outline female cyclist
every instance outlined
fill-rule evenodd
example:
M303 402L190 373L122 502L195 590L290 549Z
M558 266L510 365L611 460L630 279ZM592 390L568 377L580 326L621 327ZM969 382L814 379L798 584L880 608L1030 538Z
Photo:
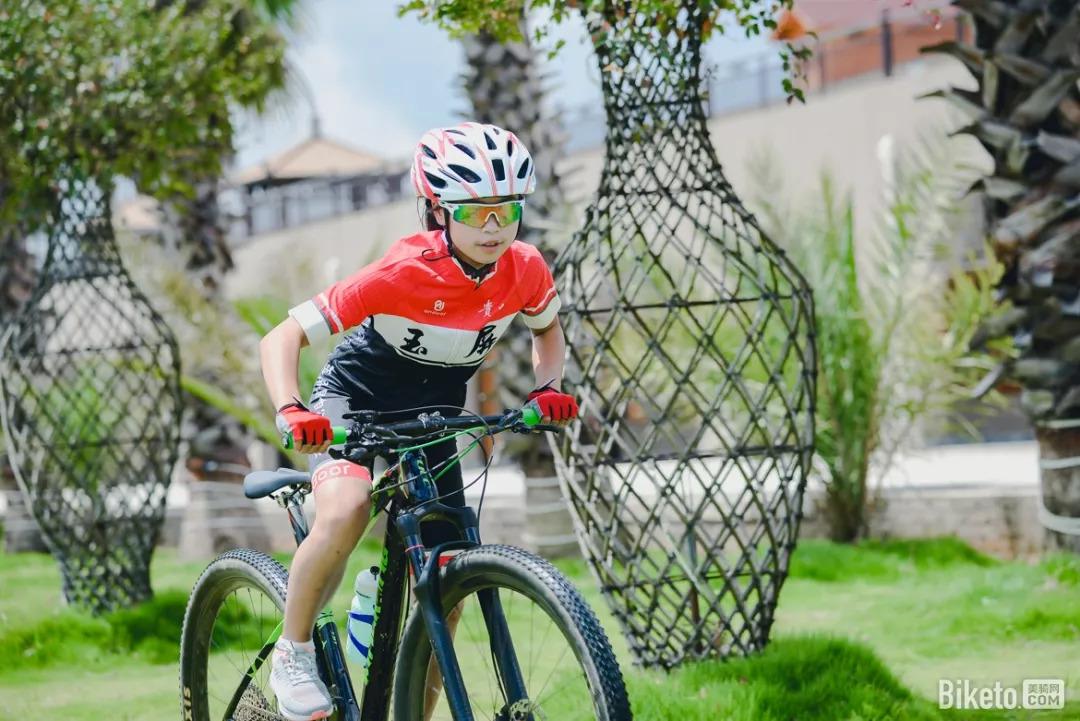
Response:
M290 570L283 632L274 653L271 683L282 715L290 721L324 718L333 711L331 700L318 676L311 637L314 620L341 582L346 562L368 522L371 468L328 457L332 425L342 425L349 410L405 411L422 406L443 405L443 415L455 415L465 401L467 382L517 314L532 331L536 388L527 398L537 402L546 422L565 423L578 413L574 398L559 391L566 345L557 314L560 304L549 268L536 248L517 240L526 195L534 191L536 182L531 154L514 134L492 125L469 122L425 132L416 149L410 177L423 204L424 231L396 241L382 258L290 310L289 317L263 337L260 347L262 369L280 430L292 432L299 451L315 454L311 461L315 518L311 533L298 548ZM355 328L333 351L315 385L308 408L298 397L298 358L303 345ZM459 466L437 479L445 504L465 505ZM426 523L422 537L428 547L452 538L452 526ZM425 449L432 468L458 453L452 440Z

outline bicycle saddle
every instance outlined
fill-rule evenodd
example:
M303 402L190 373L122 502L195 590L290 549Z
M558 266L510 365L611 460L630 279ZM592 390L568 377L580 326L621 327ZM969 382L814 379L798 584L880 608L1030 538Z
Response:
M246 475L243 483L244 493L247 498L255 499L264 497L282 488L293 485L310 483L310 474L292 469L281 468L275 471L265 470L255 471Z

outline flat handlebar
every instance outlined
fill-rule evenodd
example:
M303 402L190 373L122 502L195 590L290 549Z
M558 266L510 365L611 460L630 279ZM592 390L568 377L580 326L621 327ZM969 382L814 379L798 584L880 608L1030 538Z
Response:
M508 411L500 415L480 416L471 415L447 418L437 413L422 415L415 420L404 421L387 424L376 424L368 423L349 426L332 426L332 445L341 445L351 441L350 434L367 433L390 439L400 436L408 437L428 434L440 430L465 430L491 428L501 431L510 429L519 422L531 430L562 430L555 426L544 426L539 423L542 419L539 409L534 402L530 402L520 409ZM294 440L291 432L282 435L282 445L287 449L294 448Z

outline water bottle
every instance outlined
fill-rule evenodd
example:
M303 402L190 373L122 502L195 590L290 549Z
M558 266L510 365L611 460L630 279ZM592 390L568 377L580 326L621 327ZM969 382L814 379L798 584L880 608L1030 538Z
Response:
M369 651L373 637L375 601L377 590L379 567L372 566L359 572L356 577L354 587L354 595L348 615L346 653L348 659L366 668L370 662Z

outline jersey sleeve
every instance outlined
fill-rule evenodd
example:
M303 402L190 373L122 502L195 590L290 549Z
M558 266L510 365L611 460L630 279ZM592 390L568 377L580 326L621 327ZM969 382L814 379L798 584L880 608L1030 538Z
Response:
M334 284L314 297L290 309L288 314L299 323L311 344L323 341L358 325L368 317L380 312L376 299L386 297L385 286L390 282L389 277L392 271L379 261Z
M550 269L540 254L536 253L527 265L527 273L523 287L528 289L521 312L522 319L530 329L539 330L546 328L556 319L561 304Z

